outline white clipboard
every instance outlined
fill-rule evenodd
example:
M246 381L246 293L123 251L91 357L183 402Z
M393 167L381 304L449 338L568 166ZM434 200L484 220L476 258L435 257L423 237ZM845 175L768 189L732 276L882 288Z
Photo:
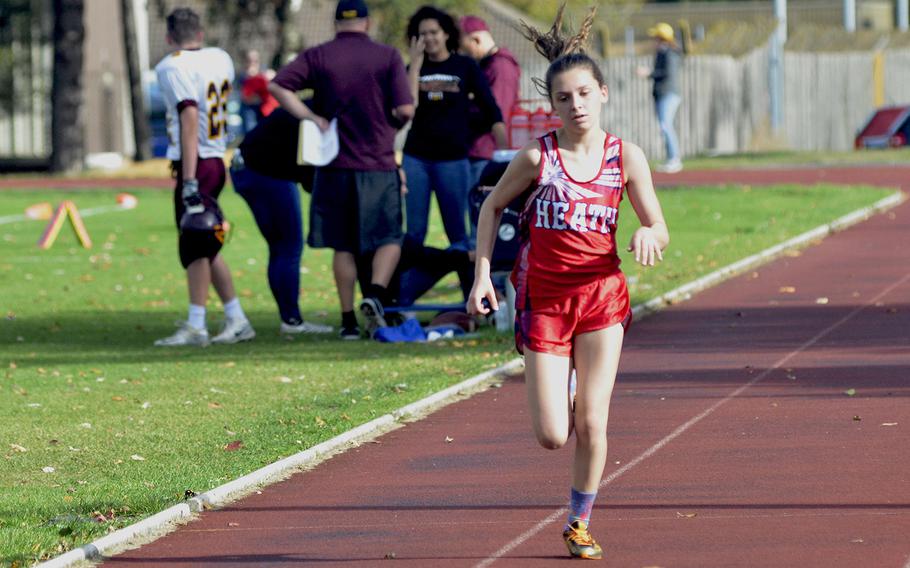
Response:
M337 119L332 119L326 132L321 131L315 122L306 119L300 121L298 142L297 165L325 166L334 160L339 151L339 143L337 127Z

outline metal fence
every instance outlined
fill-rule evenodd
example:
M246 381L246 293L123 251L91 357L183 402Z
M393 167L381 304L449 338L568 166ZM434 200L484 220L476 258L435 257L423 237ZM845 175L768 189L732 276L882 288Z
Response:
M681 76L682 102L676 123L684 156L733 153L782 146L795 150L847 150L852 148L855 135L875 109L875 87L873 79L874 53L784 53L785 84L783 104L784 112L781 132L770 131L768 48L760 48L741 58L726 56L692 56L685 59ZM648 81L638 77L635 70L638 65L649 66L653 61L647 57L614 57L600 60L611 96L603 116L603 128L642 147L648 156L658 160L664 152ZM910 104L910 50L885 50L884 56L884 101L885 105ZM543 77L547 64L537 55L538 62L523 64L522 98L539 98L531 77Z
M0 160L16 159L20 161L37 162L46 160L50 155L50 111L49 102L52 64L51 32L52 18L49 3L42 0L19 0L4 2L0 6Z
M686 57L682 73L682 103L677 120L683 155L722 154L784 146L796 150L845 150L852 147L854 137L876 106L875 52L801 53L787 51L784 56L783 124L779 133L770 132L767 46L742 56L702 55ZM50 41L52 15L45 0L19 0L0 4L0 161L46 159L50 153L50 117L49 100L52 60ZM604 112L604 128L641 146L649 156L657 160L664 155L648 80L639 78L634 70L640 65L651 66L651 58L642 56L608 57L600 61L610 90L610 100ZM514 52L523 69L521 92L522 98L540 98L531 79L545 75L546 63L514 29L516 13L491 9L484 13L496 37ZM885 105L910 104L910 49L887 49L881 53L883 83L879 94Z

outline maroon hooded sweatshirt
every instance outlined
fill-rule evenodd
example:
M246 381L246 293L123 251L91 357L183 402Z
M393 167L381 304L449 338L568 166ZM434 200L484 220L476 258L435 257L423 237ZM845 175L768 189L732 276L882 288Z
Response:
M490 85L491 90L504 119L507 125L511 111L518 99L521 71L519 64L513 54L507 48L499 47L495 52L484 57L479 63ZM488 132L476 138L469 152L469 158L490 160L496 147L495 138Z

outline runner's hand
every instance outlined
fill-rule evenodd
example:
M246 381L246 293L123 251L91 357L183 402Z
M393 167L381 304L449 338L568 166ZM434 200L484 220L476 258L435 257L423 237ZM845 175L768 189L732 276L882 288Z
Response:
M634 253L635 261L645 266L654 266L656 261L662 261L662 251L653 231L650 227L639 227L633 235L627 250Z
M497 302L495 290L489 277L486 278L476 279L468 298L466 307L469 314L474 315L486 315L493 311L498 311L499 307ZM489 304L484 306L484 300Z

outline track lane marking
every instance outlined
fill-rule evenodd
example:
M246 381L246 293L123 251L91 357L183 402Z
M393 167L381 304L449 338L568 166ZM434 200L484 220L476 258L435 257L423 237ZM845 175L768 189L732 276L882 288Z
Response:
M781 358L772 366L686 422L633 459L603 479L599 486L599 490L604 488L636 466L652 456L681 435L725 404L784 365L793 358L811 347L824 337L843 325L903 284L910 280L910 272L899 280L885 289L863 305L856 308L846 315L817 334L793 351ZM563 507L554 512L476 565L475 568L486 568L540 532L548 525L567 514L569 508ZM902 568L910 568L910 557L906 565Z

